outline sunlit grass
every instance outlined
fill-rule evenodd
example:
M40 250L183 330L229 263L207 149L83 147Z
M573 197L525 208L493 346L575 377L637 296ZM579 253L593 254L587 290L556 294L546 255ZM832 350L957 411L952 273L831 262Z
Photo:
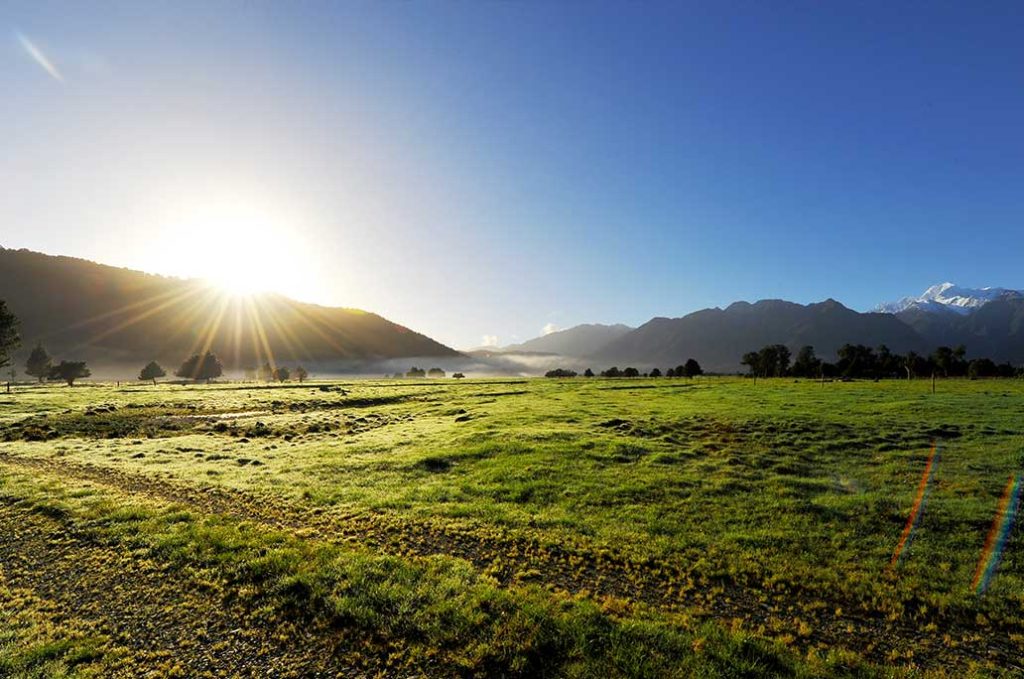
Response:
M278 575L307 592L333 592L338 582L366 577L379 594L404 591L418 578L436 594L404 594L397 620L384 624L370 604L320 597L315 607L366 631L390 626L387 635L428 639L423 649L466 642L456 624L446 632L423 616L464 588L494 588L509 605L535 585L568 588L578 612L616 592L627 605L622 620L666 636L666 655L677 663L712 626L721 650L745 635L790 647L801 659L771 651L788 673L811 672L815 662L879 663L908 668L923 662L932 672L954 658L961 669L985 658L960 651L988 635L1020 650L1024 596L1019 543L1011 543L987 597L975 597L970 581L1007 476L1022 465L1019 411L1024 384L1018 381L941 381L935 395L924 382L830 383L725 379L612 381L576 379L349 383L344 392L320 390L321 384L267 388L230 385L26 390L4 401L0 421L0 452L19 460L37 460L55 470L67 464L168 480L186 487L241 491L271 507L277 500L320 521L361 526L372 548L354 559L356 574L315 555L340 546L287 538L288 549L265 559L240 558L277 574L252 586L262 592L291 597ZM198 505L195 517L169 532L146 519L127 522L162 558L204 561L208 549L245 554L232 546L234 523L205 534L191 529L210 509ZM934 440L943 450L921 521L898 569L888 568ZM425 535L463 545L443 567L402 559L431 549ZM449 655L450 661L479 668L492 660ZM559 642L566 672L579 652ZM537 591L543 616L559 617ZM603 656L582 661L585 668L613 661ZM481 604L460 600L467 612Z

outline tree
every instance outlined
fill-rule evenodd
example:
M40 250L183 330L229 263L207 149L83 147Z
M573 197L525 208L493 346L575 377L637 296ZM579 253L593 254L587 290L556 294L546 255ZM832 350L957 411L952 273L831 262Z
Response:
M877 346L876 352L877 358L876 373L876 377L884 377L888 378L895 377L899 377L903 371L902 359L899 355L892 353L890 349L884 344Z
M654 378L661 377L662 375L661 370L655 367L650 371L649 376L650 377Z
M809 378L818 377L821 370L821 361L816 356L813 346L808 345L802 347L798 352L791 370L792 376Z
M420 368L413 366L406 374L407 377L412 378L424 378L426 375L426 371Z
M434 367L428 371L427 375L432 378L444 378L446 374L444 370L438 367Z
M263 382L271 382L274 378L274 370L269 362L265 362L258 370L258 379Z
M762 371L765 377L782 377L788 374L791 352L785 345L777 344L766 346L760 350Z
M745 365L748 366L749 374L755 378L762 373L762 369L761 354L758 352L746 352L741 359L741 365Z
M295 375L300 384L304 382L308 377L308 372L303 366L298 366L295 371Z
M49 378L52 365L51 358L40 342L32 351L26 363L26 374L37 378L40 383Z
M582 375L586 378L590 378L595 376L594 373L591 368L587 368Z
M974 379L988 377L994 377L999 375L1000 371L999 367L990 358L977 358L969 362L968 369L968 377L973 380Z
M921 356L913 351L909 351L903 359L903 367L908 380L921 376L925 376L934 372L934 367L929 359Z
M601 372L601 376L611 378L617 378L622 376L622 372L615 366Z
M461 372L457 372L452 375L453 380L454 379L464 379L465 375Z
M150 361L140 372L138 379L145 381L150 379L155 386L157 378L165 377L166 373L165 370L155 361Z
M639 377L640 373L636 368L630 367L626 367L622 372L622 376L628 378L632 378Z
M545 375L546 378L572 378L577 376L577 372L567 369L558 368L546 372Z
M841 376L855 378L876 377L878 373L878 359L873 349L864 345L855 345L847 343L840 347L837 353L838 360L837 367Z
M10 353L20 345L20 338L18 334L18 319L7 308L5 300L0 300L0 368L10 365L11 358Z
M676 376L676 372L675 368L668 368L666 371L665 376L669 378L672 378Z
M703 374L703 370L697 361L693 358L689 358L683 367L683 375L688 378L698 376Z
M955 348L951 348L947 346L940 346L933 353L931 358L937 371L945 377L962 376L967 374L968 365L965 359L966 349L962 344Z
M71 387L76 379L89 377L92 373L86 366L86 362L64 361L62 360L60 364L51 368L48 377L55 380L58 379L65 381Z
M282 383L290 379L290 373L289 369L283 366L280 366L273 371L273 376L274 380Z
M185 361L175 373L176 376L196 381L205 380L208 384L211 379L221 376L223 371L223 367L220 360L212 352L208 351L203 355L195 354Z

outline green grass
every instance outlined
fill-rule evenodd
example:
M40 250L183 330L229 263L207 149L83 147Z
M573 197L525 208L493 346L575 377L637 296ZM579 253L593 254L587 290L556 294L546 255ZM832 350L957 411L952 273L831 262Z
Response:
M398 643L401 662L421 668L435 661L466 672L647 675L871 673L873 666L940 672L944 665L982 672L1011 671L1006 654L1024 652L1024 543L1012 538L987 596L976 597L970 581L1007 477L1024 469L1024 381L940 381L936 395L925 382L833 383L729 379L425 381L352 382L340 393L313 386L249 389L241 385L32 388L0 401L0 478L7 477L4 493L40 497L15 465L32 461L53 476L69 471L37 509L147 550L160 560L220 571L283 615L316 615L380 647ZM942 447L934 482L907 557L895 570L889 565L933 441ZM161 481L169 488L220 489L229 493L215 507L189 500L172 510L130 491L135 477ZM252 526L222 512L238 497L289 507L287 517ZM345 545L327 538L319 520L363 527ZM121 475L118 487L94 488L98 469ZM1003 655L969 651L995 643Z

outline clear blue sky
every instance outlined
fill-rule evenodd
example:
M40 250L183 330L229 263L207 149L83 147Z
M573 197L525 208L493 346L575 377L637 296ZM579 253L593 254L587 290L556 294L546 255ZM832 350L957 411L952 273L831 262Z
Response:
M216 265L312 301L367 308L463 349L495 335L502 344L582 322L641 323L656 315L678 316L700 308L772 296L806 302L832 297L861 310L948 279L964 285L1024 287L1024 5L911 3L671 2L262 2L45 3L5 2L0 72L0 243L180 275L203 275ZM247 245L237 253L222 249L240 237Z

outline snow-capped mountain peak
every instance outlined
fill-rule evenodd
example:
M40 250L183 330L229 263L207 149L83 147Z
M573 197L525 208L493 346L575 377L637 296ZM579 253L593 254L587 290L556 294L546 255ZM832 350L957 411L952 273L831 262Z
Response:
M950 282L945 282L928 288L922 295L915 297L906 297L897 301L880 304L873 311L887 313L896 313L914 309L931 312L949 311L965 315L994 300L1009 296L1023 296L1024 292L998 287L970 288L962 287Z

